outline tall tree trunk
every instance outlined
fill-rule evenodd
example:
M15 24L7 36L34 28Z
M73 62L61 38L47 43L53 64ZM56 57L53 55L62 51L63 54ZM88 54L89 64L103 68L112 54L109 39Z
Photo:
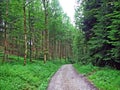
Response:
M60 59L62 59L62 41L60 41Z
M52 50L53 46L52 48L53 44L52 46L52 41L49 40L50 44L49 42L49 57L50 61L52 58L52 52L53 48Z
M56 60L58 57L58 51L57 53L58 49L57 51L58 47L58 43L56 39L56 42L55 47L56 45L55 50L55 54Z
M42 54L41 52L43 58L44 56L44 31L40 32L42 33L42 45L41 50L42 48Z
M23 4L24 2L23 6L24 4L23 8L24 18L24 65L26 65L27 52L27 35L26 22L26 11L25 4L26 0L24 0Z
M60 39L58 42L58 50L59 60L60 58L60 53L61 52L60 48L61 50L60 45Z
M17 53L18 57L18 61L20 56L20 50L19 52L20 48L20 44L19 46L20 42L19 40L20 40L18 35L17 42L17 49L18 55Z
M7 32L6 22L5 21L5 25L4 34L4 53L3 62L7 61L6 60L7 52L7 34L6 36Z
M48 58L49 52L49 38L48 25L48 13L47 9L48 11L48 6L49 0L43 0L44 11L45 19L45 24L44 37L44 63L46 63L46 61L49 57Z
M9 0L7 0L6 3L6 17L4 29L4 53L3 62L5 62L7 58L7 22L8 12L8 8Z
M32 38L30 36L30 62L32 62Z
M30 52L30 62L32 62L32 33L31 28L31 24L30 11L30 6L29 9L29 13L28 11L29 16L29 20L27 21L29 21L29 25L30 35L30 39L29 43L30 49L29 48Z

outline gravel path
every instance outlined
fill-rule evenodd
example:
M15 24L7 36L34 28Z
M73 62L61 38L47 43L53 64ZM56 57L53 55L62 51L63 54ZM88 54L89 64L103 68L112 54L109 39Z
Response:
M49 85L47 90L99 90L95 88L83 75L77 73L71 64L66 64L68 65L63 65L56 73L52 78L50 81Z

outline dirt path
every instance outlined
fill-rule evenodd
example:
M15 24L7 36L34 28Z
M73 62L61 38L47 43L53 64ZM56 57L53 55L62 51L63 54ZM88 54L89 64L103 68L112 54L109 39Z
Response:
M66 64L68 65L63 65L56 73L52 78L49 85L47 90L99 90L97 89L88 81L87 80L85 77L77 73L71 64Z

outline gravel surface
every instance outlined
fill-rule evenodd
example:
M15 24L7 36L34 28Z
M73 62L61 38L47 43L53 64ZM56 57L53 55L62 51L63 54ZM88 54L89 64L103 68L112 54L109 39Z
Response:
M83 75L77 73L71 64L66 64L68 65L63 65L55 74L50 81L49 85L48 86L47 90L98 90L95 86L88 81Z

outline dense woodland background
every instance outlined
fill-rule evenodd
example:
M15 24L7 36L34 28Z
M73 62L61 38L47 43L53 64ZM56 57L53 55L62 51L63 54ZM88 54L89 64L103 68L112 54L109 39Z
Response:
M92 64L100 66L110 66L115 68L120 69L120 65L119 67L120 61L120 1L118 0L77 0L75 10L76 10L75 17L75 27L72 23L71 25L70 19L63 11L58 1L59 0L0 0L0 50L2 61L2 62L6 62L6 63L11 60L9 57L11 55L17 55L19 60L19 56L25 57L24 58L24 65L26 65L26 61L28 61L28 58L31 63L33 59L43 59L44 63L48 60L65 59L73 63L74 62L78 62L84 64L92 63Z
M48 60L60 58L60 59L65 58L72 56L72 39L73 37L71 36L75 29L71 23L69 18L63 11L58 1L59 0L51 0L53 1L45 0L27 0L29 1L21 0L2 0L0 4L1 4L1 8L0 6L1 12L1 20L0 18L1 24L0 35L2 49L4 46L4 50L1 51L4 52L4 56L3 61L8 61L9 55L12 54L19 56L24 56L24 64L26 64L26 58L30 58L30 60L31 62L33 58L38 59L43 58L45 63L47 59Z
M76 35L77 37L75 38L76 44L74 45L76 45L75 49L78 50L77 54L75 54L77 58L80 62L85 63L92 62L94 65L105 66L107 65L110 66L120 69L120 31L120 0L83 0L80 6L80 0L77 1L78 5L76 8L76 15L75 13L76 24L77 28L81 31L78 32L81 34ZM84 52L81 52L82 51Z

